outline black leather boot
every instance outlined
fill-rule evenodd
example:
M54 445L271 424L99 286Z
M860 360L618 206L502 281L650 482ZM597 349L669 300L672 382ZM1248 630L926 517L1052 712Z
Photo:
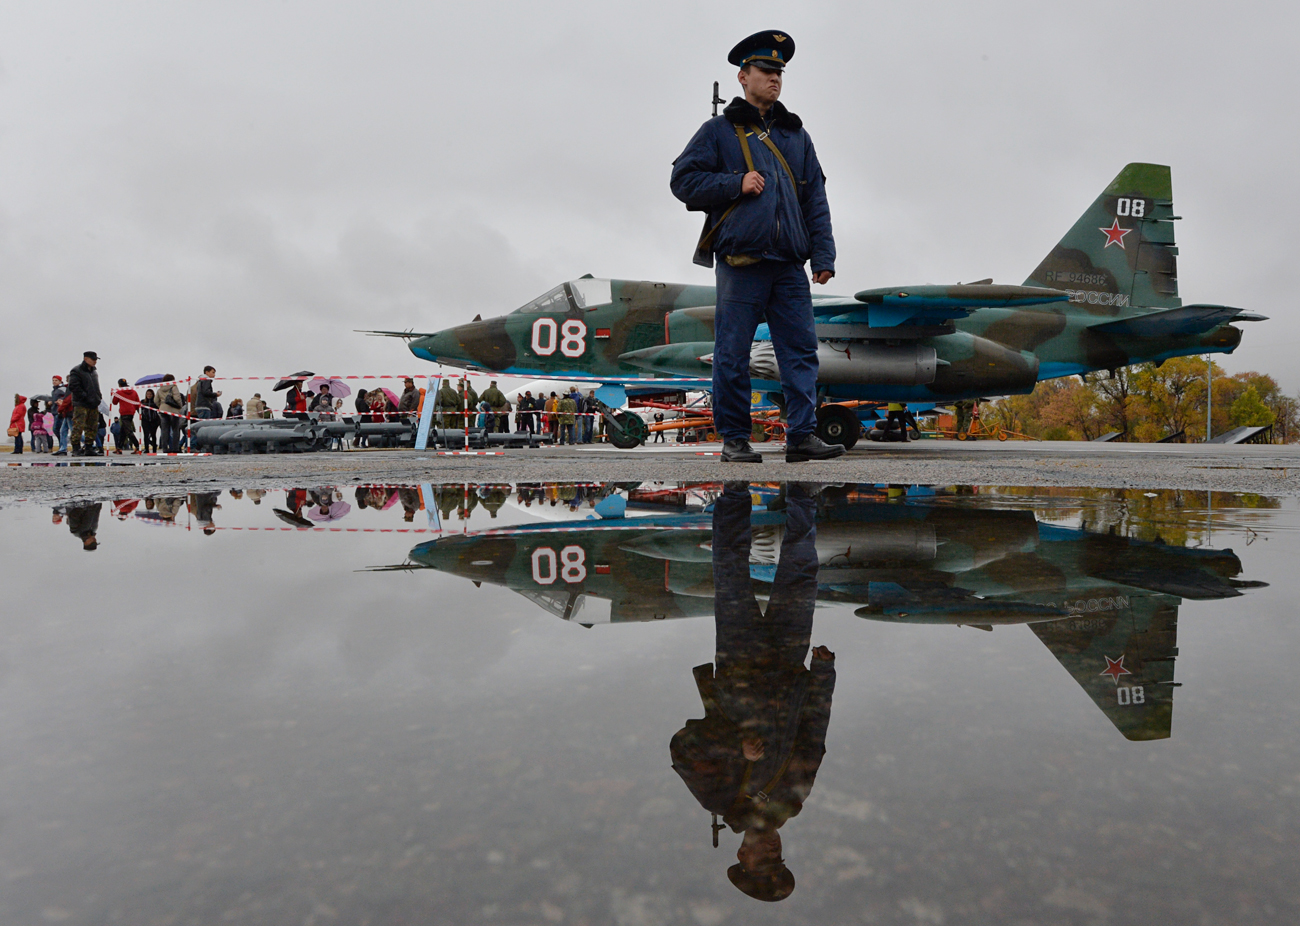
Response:
M753 450L747 440L733 440L724 442L721 458L723 462L762 463L762 456Z
M838 444L828 444L823 441L815 434L810 434L797 445L793 446L787 445L786 456L786 461L791 463L812 460L827 460L840 456L845 453L845 448Z

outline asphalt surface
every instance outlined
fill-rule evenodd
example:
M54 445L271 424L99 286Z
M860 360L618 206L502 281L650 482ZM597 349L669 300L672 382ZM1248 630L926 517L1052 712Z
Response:
M702 481L729 479L948 485L1058 486L1206 490L1281 495L1300 495L1300 445L1233 446L1207 445L1099 444L1079 442L962 442L925 440L904 445L861 443L843 458L823 463L786 464L782 444L755 445L767 457L762 464L722 464L717 445L652 445L624 452L605 445L505 451L496 456L441 456L432 451L372 450L276 455L236 455L161 459L145 462L139 457L110 455L93 464L41 465L64 460L46 455L0 456L0 503L196 491L213 487L272 487L374 483L400 484L458 482L495 483L563 481L599 482Z

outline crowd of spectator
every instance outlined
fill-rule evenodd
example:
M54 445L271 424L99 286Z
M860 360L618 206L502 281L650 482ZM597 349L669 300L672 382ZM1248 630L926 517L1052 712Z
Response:
M576 385L562 394L553 391L547 396L541 392L535 397L530 389L517 394L513 404L493 380L480 396L466 378L457 383L449 379L443 382L436 399L441 428L460 429L467 426L480 427L491 433L509 433L511 412L514 416L514 432L547 435L557 444L593 443L604 439L604 422L600 413L602 406L592 389L584 396Z
M99 380L97 352L86 351L81 362L67 376L53 375L49 392L30 397L16 393L8 432L16 455L26 451L62 456L105 456L111 441L112 453L176 453L188 451L188 421L217 418L236 419L271 418L276 414L259 391L246 401L236 396L223 405L223 391L216 388L216 368L208 365L199 376L183 381L170 372L143 377L133 386L123 377L105 394ZM313 389L309 377L284 384L284 414L312 411L322 416L357 415L368 421L397 420L417 413L423 396L411 377L406 378L401 396L382 388L357 390L351 410L344 407L343 387L324 382Z

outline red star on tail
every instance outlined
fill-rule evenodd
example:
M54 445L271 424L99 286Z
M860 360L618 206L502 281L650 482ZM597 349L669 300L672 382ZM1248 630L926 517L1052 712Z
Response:
M1107 656L1105 657L1107 665L1105 670L1098 674L1111 676L1116 686L1118 685L1119 678L1124 675L1133 674L1124 667L1124 653L1119 658L1114 660Z
M1124 240L1124 236L1131 232L1133 229L1123 229L1118 225L1118 221L1116 218L1110 228L1098 228L1106 236L1107 240L1103 249L1107 248L1113 244L1117 244L1123 249L1125 249Z

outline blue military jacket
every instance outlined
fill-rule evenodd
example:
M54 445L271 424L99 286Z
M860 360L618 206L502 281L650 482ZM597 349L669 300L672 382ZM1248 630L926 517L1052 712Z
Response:
M675 162L670 183L673 194L691 210L708 212L707 228L713 228L733 201L742 200L716 231L710 250L719 256L746 256L803 263L811 259L813 272L834 271L835 249L823 174L812 141L798 117L776 101L765 120L754 106L738 96L726 108L723 114L704 123ZM765 179L764 191L758 196L741 196L741 186L747 168L734 125L745 126L754 167ZM767 131L791 168L797 189L774 154L748 127L752 125ZM697 261L711 267L712 260Z

